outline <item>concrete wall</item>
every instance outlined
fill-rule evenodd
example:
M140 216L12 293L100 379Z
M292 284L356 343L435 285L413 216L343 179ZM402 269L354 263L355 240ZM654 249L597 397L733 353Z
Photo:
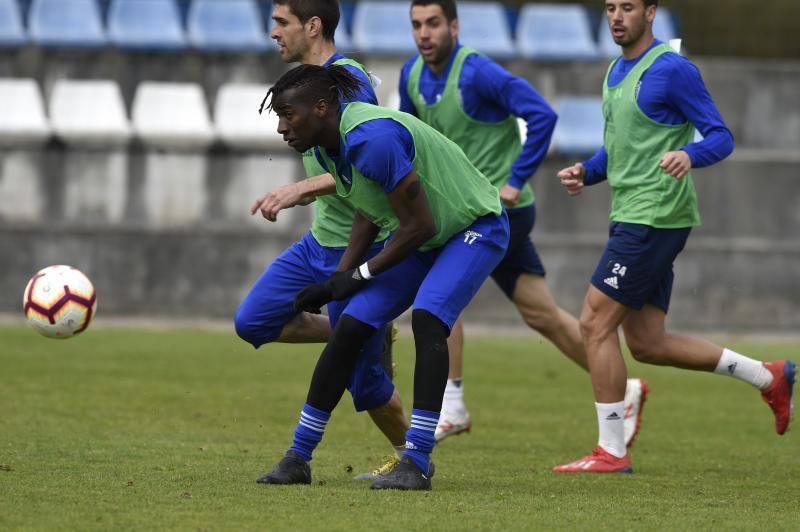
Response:
M270 224L246 213L257 195L302 175L297 156L284 152L264 154L232 151L216 145L206 152L187 153L152 150L135 143L121 150L80 150L52 142L41 148L0 148L0 312L18 312L27 279L41 267L65 262L84 270L97 284L100 314L224 318L232 315L247 289L273 258L307 229L311 218L310 207L284 213L279 224ZM800 324L800 236L800 101L794 88L800 86L800 65L785 63L766 64L703 59L699 62L710 88L738 139L737 153L727 162L695 173L704 225L695 231L677 263L671 322L680 328L743 331L761 330L795 332ZM576 313L606 239L609 196L605 184L596 186L577 199L567 198L555 179L555 171L572 161L552 155L534 179L539 213L534 237L546 266L552 290L563 307ZM603 65L515 65L511 67L527 76L545 95L596 93L603 75ZM495 287L488 283L467 311L467 318L487 324L516 324L520 320ZM396 61L371 65L384 80L382 99L396 86ZM227 70L246 72L233 65Z

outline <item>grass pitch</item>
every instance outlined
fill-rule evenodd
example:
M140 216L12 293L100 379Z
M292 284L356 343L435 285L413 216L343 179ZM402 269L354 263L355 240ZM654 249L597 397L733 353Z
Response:
M430 493L371 492L368 484L351 480L351 474L374 467L389 448L366 415L356 415L346 393L312 462L314 485L299 487L258 486L253 480L274 465L288 445L320 347L273 345L256 351L225 332L156 332L95 329L69 341L46 340L25 327L3 327L0 338L0 529L82 529L304 530L585 529L636 530L743 529L800 530L798 434L774 435L772 416L755 391L734 379L629 363L632 375L647 377L652 387L642 430L632 452L634 475L600 476L559 476L549 468L587 453L596 441L596 422L588 376L539 338L467 338L465 392L474 423L473 432L445 441L433 454L438 470ZM410 407L413 360L411 338L404 336L396 347L399 388ZM797 345L732 345L764 359L795 357Z

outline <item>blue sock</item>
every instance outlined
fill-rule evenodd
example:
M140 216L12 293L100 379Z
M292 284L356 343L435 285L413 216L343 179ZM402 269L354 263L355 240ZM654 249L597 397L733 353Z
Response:
M411 426L406 435L406 449L402 456L408 456L420 469L423 473L427 474L429 469L429 456L435 445L435 438L434 436L440 413L436 412L418 409L412 409Z
M322 438L327 423L330 418L331 414L327 412L317 409L307 404L304 404L297 427L295 431L293 444L288 450L295 452L299 457L308 462L312 459L312 453Z

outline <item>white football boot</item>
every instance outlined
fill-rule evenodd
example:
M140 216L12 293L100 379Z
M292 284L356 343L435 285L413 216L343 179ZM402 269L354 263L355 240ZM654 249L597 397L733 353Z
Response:
M624 400L625 413L623 422L624 426L624 435L626 447L630 447L638 434L641 426L643 408L649 392L649 387L647 382L643 379L627 379L626 390Z

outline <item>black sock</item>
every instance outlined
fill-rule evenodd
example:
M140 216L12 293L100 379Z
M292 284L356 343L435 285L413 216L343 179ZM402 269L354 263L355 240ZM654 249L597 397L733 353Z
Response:
M414 397L413 408L436 412L440 412L449 369L449 355L447 343L448 327L438 318L426 310L419 309L412 312L412 326L416 349L416 361L414 379Z
M375 328L347 315L343 315L339 320L330 340L324 349L318 361L313 374L307 399L307 403L315 408L327 412L332 412L341 398L346 388L348 380L354 370L358 356L367 340L375 332Z

